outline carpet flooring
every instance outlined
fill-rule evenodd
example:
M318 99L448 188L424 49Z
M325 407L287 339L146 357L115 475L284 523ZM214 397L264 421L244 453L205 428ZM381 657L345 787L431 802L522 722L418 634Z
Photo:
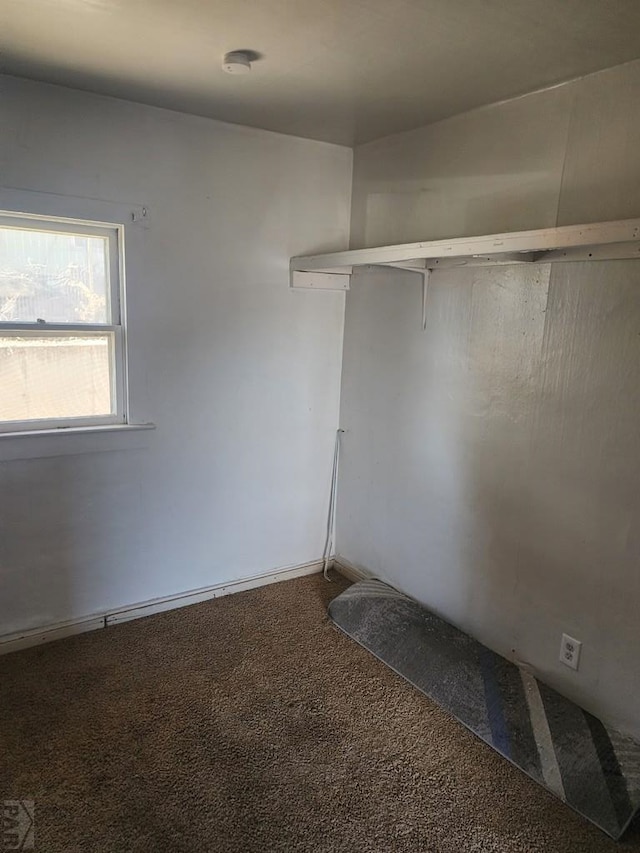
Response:
M640 825L634 824L621 843L616 844L518 771L407 683L332 626L325 615L328 602L347 586L341 578L330 584L315 576L254 590L121 625L0 658L0 799L34 799L37 850L53 853L156 853L275 853L281 851L372 853L569 853L640 852Z

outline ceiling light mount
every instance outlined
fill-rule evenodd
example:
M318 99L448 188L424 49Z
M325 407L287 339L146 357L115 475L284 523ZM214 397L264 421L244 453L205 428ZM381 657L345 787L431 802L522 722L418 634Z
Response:
M248 74L251 70L251 63L255 55L247 51L237 50L226 53L223 58L222 69L227 73L235 75Z

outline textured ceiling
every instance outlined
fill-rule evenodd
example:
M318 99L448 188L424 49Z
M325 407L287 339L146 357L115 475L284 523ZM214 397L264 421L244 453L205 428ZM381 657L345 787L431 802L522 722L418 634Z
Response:
M640 0L0 0L0 37L3 72L286 133L351 145L408 129L470 109L640 57ZM252 49L263 55L246 78L230 76L221 71L221 55L228 50Z

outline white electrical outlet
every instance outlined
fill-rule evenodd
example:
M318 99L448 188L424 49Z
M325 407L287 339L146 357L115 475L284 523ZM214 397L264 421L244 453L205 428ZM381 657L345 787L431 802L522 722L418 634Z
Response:
M581 648L582 643L566 634L562 634L562 638L560 654L560 661L569 667L578 671Z

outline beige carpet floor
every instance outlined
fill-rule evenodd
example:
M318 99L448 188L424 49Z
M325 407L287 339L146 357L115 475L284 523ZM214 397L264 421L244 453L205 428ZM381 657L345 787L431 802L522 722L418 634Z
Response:
M634 826L621 844L615 844L528 779L327 621L326 603L346 585L314 576L271 586L117 626L0 658L0 798L33 798L36 803L36 850L48 853L124 853L144 851L179 853L270 853L274 851L373 853L535 853L595 853L640 851L640 827Z

